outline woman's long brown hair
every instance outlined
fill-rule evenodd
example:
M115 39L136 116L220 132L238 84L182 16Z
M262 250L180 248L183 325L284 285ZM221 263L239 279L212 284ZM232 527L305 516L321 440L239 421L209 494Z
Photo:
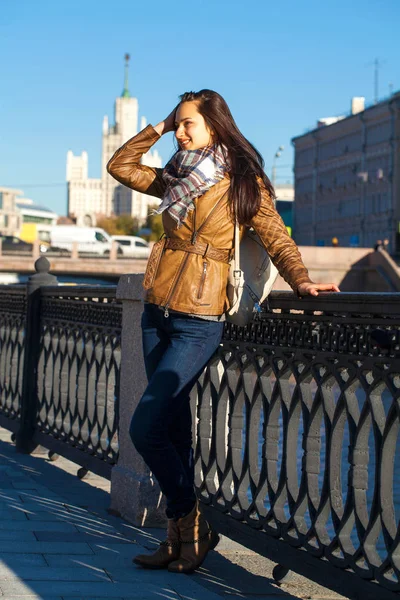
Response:
M265 187L272 197L275 197L273 186L264 171L264 161L261 155L257 150L243 135L238 128L227 104L223 97L216 92L208 89L204 89L197 92L186 92L180 96L181 103L186 102L195 102L199 112L203 117L208 127L213 133L213 141L226 147L228 155L227 160L231 179L229 195L232 215L237 207L237 217L240 224L248 225L259 209L261 201L261 192L258 177L263 181Z

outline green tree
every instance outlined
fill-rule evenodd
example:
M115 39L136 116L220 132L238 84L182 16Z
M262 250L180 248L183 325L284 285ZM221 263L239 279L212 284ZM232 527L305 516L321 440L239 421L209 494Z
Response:
M104 215L98 216L96 222L97 226L103 229L110 235L135 235L139 228L139 224L137 219L128 214L124 214L117 216L113 215L108 217Z
M136 235L139 229L139 223L138 219L128 214L121 214L116 219L116 226L118 230L118 234L123 235Z
M156 206L148 206L148 214L145 227L151 230L151 234L148 236L144 236L149 238L149 241L156 241L160 238L164 231L162 220L162 214L152 214L153 210L158 207Z
M118 231L116 225L116 218L111 216L110 217L104 216L106 215L101 215L96 218L96 226L103 229L110 235L114 235L118 234Z

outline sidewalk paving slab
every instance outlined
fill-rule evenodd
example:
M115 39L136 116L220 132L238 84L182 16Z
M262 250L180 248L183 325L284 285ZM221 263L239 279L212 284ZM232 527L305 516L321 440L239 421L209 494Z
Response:
M4 547L6 545L1 542L13 541L30 542L28 541L34 542L37 538L32 532L28 531L19 531L1 530L0 528L0 546Z
M85 521L80 523L78 521L75 525L77 531L84 532L93 530L96 531L100 529L106 533L111 531L116 531L114 527L110 523L106 523L98 519L93 519L89 521L86 517ZM124 533L118 532L122 535Z
M65 581L88 582L111 581L110 576L106 573L104 569L98 568L94 568L90 569L81 567L69 568L55 568L48 566L27 566L18 568L18 579L24 581ZM12 567L0 564L0 589L4 581L15 580L15 572Z
M22 498L23 493L22 492L10 491L9 490L5 491L0 485L0 500L3 501L9 501L10 499L21 500Z
M35 502L29 501L30 502L25 501L17 502L19 501L10 502L14 507L27 512L33 512L37 513L44 512L49 512L63 514L68 514L69 512L67 508L63 504L57 503L50 503L47 501L43 501L40 499Z
M4 596L22 595L32 593L40 595L48 594L58 596L74 596L79 595L83 597L91 597L96 596L100 598L107 598L114 596L119 596L123 597L132 596L137 599L146 600L157 600L155 599L176 600L189 599L193 594L193 585L191 590L188 594L185 585L182 594L175 591L175 584L169 585L165 582L153 584L147 583L143 586L139 582L134 585L129 583L98 582L100 583L72 581L68 582L62 581L55 582L44 581L26 582L18 581L8 582L0 582L0 588ZM207 600L221 600L215 594L207 593ZM201 588L196 587L195 593L201 593ZM181 587L178 583L176 587Z
M45 542L35 541L33 542L21 542L14 546L7 547L7 553L17 553L28 554L32 553L37 554L79 554L77 555L94 554L88 543L60 542Z
M167 570L153 571L144 570L132 564L132 558L139 553L154 550L165 535L164 530L136 527L108 513L110 485L108 481L92 474L82 482L76 478L78 466L61 457L55 463L48 461L46 453L19 455L9 440L9 433L0 428L0 547L6 546L6 552L0 552L0 600L93 600L97 599L144 600L283 600L313 599L337 600L341 597L296 575L290 584L279 586L272 580L273 563L224 537L215 551L211 552L198 572L190 576L171 574Z
M74 515L68 514L68 511L64 512L56 511L53 512L49 511L45 511L33 512L31 511L26 513L26 518L32 521L57 522L67 522L72 523L76 521L79 521L80 517L74 517Z
M122 567L132 569L134 568L132 564L132 558L136 555L145 551L141 546L137 546L137 549L128 555L122 555L119 553L107 553L88 555L43 555L44 559L49 566L56 567L71 567L85 565L88 567L109 568L115 567L118 568Z
M54 531L37 531L35 534L37 540L44 542L77 542L92 543L97 541L100 543L110 543L130 544L134 543L117 532L102 532L98 531L72 532L67 533ZM1 531L0 533L0 541L1 539Z
M73 524L67 522L57 521L53 521L45 522L47 521L36 522L26 519L23 521L0 521L0 532L7 531L12 531L16 532L21 531L30 531L34 532L41 531L74 532L78 531L77 527Z
M34 594L36 595L20 595L4 596L0 596L1 600L64 600L61 596L39 595ZM76 598L73 600L77 600Z
M46 560L44 555L38 554L8 553L7 550L0 553L0 557L1 563L13 569L14 569L16 578L20 568L28 566L48 566L48 561Z
M10 511L10 509L3 509L5 510L0 510L0 521L24 521L28 520L26 514L22 511Z

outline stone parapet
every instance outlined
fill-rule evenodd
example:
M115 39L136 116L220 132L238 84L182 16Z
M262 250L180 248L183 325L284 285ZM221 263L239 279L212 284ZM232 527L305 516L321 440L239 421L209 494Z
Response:
M141 332L141 317L143 309L143 301L142 274L122 275L117 290L117 297L123 304L121 351L119 422L119 457L118 464L112 469L111 480L111 503L110 510L138 526L163 526L166 520L162 505L162 496L158 485L142 459L133 446L129 433L131 418L147 384L143 358Z
M115 260L105 257L96 257L74 258L58 256L50 254L46 256L50 263L50 272L56 275L67 275L108 276L117 279L121 274L134 272L141 273L145 271L147 262L145 259L129 259L122 258ZM27 273L35 273L31 255L3 255L0 266L0 272Z

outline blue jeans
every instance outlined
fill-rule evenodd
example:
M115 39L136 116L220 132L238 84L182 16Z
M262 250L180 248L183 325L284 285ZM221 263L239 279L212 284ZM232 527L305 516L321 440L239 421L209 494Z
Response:
M157 305L145 304L142 320L143 349L148 385L135 411L131 422L130 433L134 445L156 478L166 498L167 510L167 517L176 519L189 513L192 509L196 499L194 487L194 467L192 443L192 421L189 394L201 372L220 344L223 331L223 323L205 320L173 312L166 318Z

